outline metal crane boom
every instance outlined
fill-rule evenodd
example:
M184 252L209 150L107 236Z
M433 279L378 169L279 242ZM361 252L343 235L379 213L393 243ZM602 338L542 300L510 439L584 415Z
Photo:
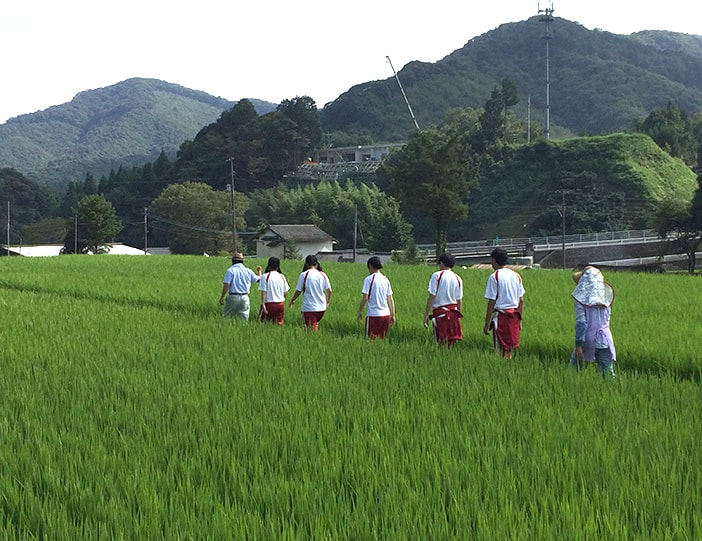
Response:
M394 68L389 56L386 56L387 60L391 67L399 87L412 119L417 130L420 129L407 97L401 83L397 73Z

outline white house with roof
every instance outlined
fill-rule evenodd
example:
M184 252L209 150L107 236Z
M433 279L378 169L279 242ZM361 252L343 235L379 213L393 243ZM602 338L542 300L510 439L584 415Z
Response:
M300 224L298 225L268 225L256 238L256 257L266 259L273 256L283 259L294 257L304 257L310 254L316 254L320 252L332 252L335 239L314 224Z

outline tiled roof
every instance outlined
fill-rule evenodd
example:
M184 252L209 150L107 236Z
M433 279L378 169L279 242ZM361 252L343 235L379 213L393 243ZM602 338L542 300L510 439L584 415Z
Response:
M300 224L296 225L269 225L267 229L279 237L284 240L299 242L323 242L335 240L331 236L313 224ZM262 236L266 236L265 230Z

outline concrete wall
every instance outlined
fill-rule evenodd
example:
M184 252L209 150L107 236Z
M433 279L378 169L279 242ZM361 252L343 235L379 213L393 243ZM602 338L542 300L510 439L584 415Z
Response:
M661 242L636 244L622 244L582 248L566 246L565 257L565 268L572 268L592 262L645 257L653 257L663 253L669 254L680 252L675 242ZM562 249L555 248L547 251L536 250L534 254L534 262L545 268L564 268Z

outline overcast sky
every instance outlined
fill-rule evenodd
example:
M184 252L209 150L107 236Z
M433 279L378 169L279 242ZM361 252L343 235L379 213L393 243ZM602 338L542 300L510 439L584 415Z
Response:
M0 47L2 62L0 124L10 118L71 101L78 92L109 86L132 77L159 79L234 101L252 97L276 103L305 94L315 100L319 108L356 84L393 76L387 55L397 71L413 60L436 62L474 38L504 23L526 20L550 4L521 0L495 0L491 2L432 0L420 3L403 0L356 0L352 2L334 2L318 0L284 1L201 0L193 2L154 0L5 0L0 11ZM671 0L664 2L629 0L561 0L552 4L555 16L579 23L589 29L597 28L620 34L655 29L702 35L702 2L698 0Z

